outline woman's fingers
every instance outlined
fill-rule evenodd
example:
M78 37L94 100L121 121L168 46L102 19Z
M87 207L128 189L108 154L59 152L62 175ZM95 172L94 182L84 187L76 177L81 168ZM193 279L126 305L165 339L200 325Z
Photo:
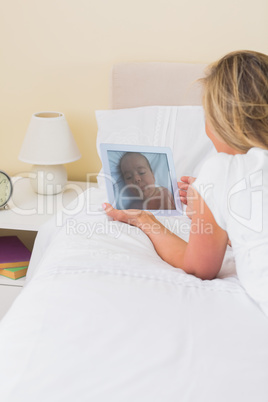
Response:
M182 182L189 183L189 178L192 176L182 176L181 179Z
M108 203L104 203L102 206L108 216L112 217L114 220L126 223L137 226L138 223L138 219L143 212L145 211L132 209L128 210L121 210L115 209Z
M105 203L103 204L102 205L103 209L105 210L106 214L116 220L122 220L125 214L124 215L124 211L116 209L114 209L109 203Z
M180 190L185 190L186 192L189 186L189 184L182 182L178 182L178 186Z
M179 193L180 199L183 204L187 205L187 192L189 187L188 180L188 176L184 176L180 179L183 181L179 182L178 183Z
M180 199L183 204L188 205L188 203L187 199L189 187L195 180L195 178L190 176L182 176L181 179L181 181L176 184L178 184Z
M187 197L180 196L180 199L183 204L187 205Z
M188 182L190 185L197 179L193 177L189 177Z

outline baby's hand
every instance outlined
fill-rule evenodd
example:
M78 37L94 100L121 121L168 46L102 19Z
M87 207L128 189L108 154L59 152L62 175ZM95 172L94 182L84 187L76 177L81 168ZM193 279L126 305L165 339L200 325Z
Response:
M191 185L196 179L190 176L182 176L181 178L181 182L178 182L179 192L180 198L182 203L188 206L186 212L189 218L191 218L192 211L191 208L191 201L192 193L189 188Z

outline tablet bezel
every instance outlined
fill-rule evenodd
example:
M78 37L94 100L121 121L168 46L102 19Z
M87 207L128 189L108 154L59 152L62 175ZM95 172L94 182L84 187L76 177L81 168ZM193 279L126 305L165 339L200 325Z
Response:
M168 172L170 176L171 187L172 187L174 201L176 209L173 210L169 209L147 210L155 215L166 216L183 215L183 210L179 195L179 191L177 182L174 163L171 149L168 147L160 147L152 146L134 145L114 144L106 143L100 143L100 151L102 162L103 170L103 174L105 178L106 188L107 192L108 200L111 205L116 208L116 203L114 187L114 180L111 171L109 159L108 154L109 151L128 152L148 153L161 154L165 154L168 166Z

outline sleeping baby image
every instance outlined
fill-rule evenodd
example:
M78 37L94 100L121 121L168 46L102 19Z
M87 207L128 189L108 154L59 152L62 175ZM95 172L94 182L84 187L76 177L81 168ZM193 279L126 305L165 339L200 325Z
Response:
M147 158L139 152L126 152L121 158L119 162L119 168L125 184L125 189L127 188L130 194L131 201L129 208L133 209L154 210L172 210L176 209L173 197L170 191L166 188L161 186L157 186L154 174Z

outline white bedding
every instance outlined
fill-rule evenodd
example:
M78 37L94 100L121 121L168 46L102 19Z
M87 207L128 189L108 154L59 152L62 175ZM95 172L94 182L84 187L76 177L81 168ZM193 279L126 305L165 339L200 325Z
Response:
M247 295L237 280L231 249L228 249L219 277L211 281L203 281L170 266L159 258L148 238L139 230L124 224L110 221L98 209L106 198L105 191L97 189L91 189L79 197L90 198L92 204L89 211L85 202L83 210L70 217L63 217L64 224L57 228L52 221L43 227L38 236L25 287L0 325L0 402L85 402L189 402L238 402L268 402L268 321L258 307ZM185 217L175 218L160 218L162 222L187 239L189 231L189 220Z

